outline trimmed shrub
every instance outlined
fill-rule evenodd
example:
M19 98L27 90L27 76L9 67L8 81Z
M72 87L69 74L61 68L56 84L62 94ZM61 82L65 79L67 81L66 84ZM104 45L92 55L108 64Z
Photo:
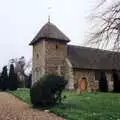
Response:
M7 66L4 66L1 74L0 81L0 89L4 91L9 88L9 81L7 71Z
M51 106L55 105L56 103L60 103L62 99L62 92L64 89L67 83L67 81L62 77L54 75L46 75L39 79L36 83L35 82L31 89L30 91L31 101L34 106L48 107Z
M31 88L32 82L32 74L30 74L30 75L26 77L25 82L25 87L27 88Z
M16 90L18 87L18 80L16 72L15 74L14 65L12 63L10 66L9 77L9 81L10 85L9 83L9 89L12 90Z

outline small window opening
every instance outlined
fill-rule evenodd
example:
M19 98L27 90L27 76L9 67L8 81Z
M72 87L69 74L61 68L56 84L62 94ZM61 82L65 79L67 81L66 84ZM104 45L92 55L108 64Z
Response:
M37 54L37 60L39 58L39 54Z
M58 49L58 45L56 43L56 49Z
M95 71L95 80L100 80L101 74L101 72L99 71Z

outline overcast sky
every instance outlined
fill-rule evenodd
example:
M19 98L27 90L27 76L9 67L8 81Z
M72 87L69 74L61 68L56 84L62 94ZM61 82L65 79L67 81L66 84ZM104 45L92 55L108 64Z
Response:
M88 16L94 7L96 0L0 0L0 52L0 68L7 64L9 59L17 57L24 56L28 61L32 56L32 47L28 45L33 38L40 29L48 20L48 16L50 13L51 18L51 22L53 23L68 36L71 40L71 44L75 44L82 45L86 39L86 33L89 33L88 29L90 24L88 22ZM48 11L48 7L52 7L52 9Z

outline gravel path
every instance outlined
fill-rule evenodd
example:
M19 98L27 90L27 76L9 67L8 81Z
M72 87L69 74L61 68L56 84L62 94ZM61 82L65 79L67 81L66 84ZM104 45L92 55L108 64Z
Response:
M37 110L29 108L27 104L25 103L24 103L12 95L8 93L4 92L0 92L0 120L64 120L64 119L57 116L55 114L49 113L42 111Z

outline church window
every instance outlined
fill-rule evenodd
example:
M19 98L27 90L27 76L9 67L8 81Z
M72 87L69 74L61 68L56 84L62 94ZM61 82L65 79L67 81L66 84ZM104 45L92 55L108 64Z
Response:
M39 58L39 54L37 54L37 60Z
M95 80L100 80L101 74L101 72L99 71L95 71Z

